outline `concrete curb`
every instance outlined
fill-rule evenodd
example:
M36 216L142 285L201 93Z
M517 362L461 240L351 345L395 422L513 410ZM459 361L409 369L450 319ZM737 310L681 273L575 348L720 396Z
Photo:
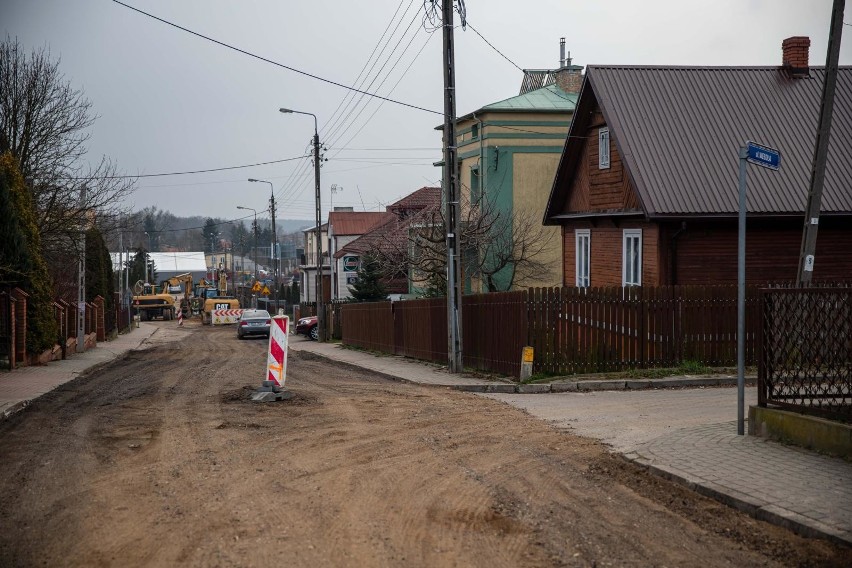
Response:
M779 507L743 493L727 488L720 487L712 482L695 478L674 468L655 464L634 452L619 454L624 459L645 469L650 473L683 486L689 489L749 515L757 519L782 527L807 538L821 538L846 546L852 545L852 535L844 531L839 531L818 521Z
M347 368L371 372L390 380L430 387L435 387L473 393L530 394L538 394L624 390L638 390L658 388L671 388L733 386L737 385L737 378L728 376L712 377L678 377L663 379L639 379L585 380L547 383L505 383L497 382L486 384L477 384L427 383L402 377L368 367L354 362L342 361L316 351L296 348L292 351L308 354ZM756 377L746 377L746 384L754 384Z

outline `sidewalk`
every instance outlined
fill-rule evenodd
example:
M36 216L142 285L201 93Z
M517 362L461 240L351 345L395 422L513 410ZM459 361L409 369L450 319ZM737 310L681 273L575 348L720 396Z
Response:
M112 341L98 343L96 347L72 356L68 359L51 362L47 365L22 367L10 372L0 372L0 419L5 418L27 406L32 400L73 379L84 372L110 362L131 350L136 349L153 335L159 329L154 325L142 321L139 328L134 328L128 333L120 335Z
M736 435L736 388L705 388L732 383L729 379L685 377L652 382L608 381L577 381L570 389L548 385L521 385L448 374L445 368L393 356L380 356L291 336L290 350L312 353L330 360L369 370L396 380L473 392L518 407L539 418L580 435L595 438L609 445L617 453L655 473L759 518L806 536L816 536L852 545L852 463L752 436ZM746 390L746 404L754 404L757 398L754 386ZM668 389L630 390L646 387L679 387Z
M680 388L668 389L630 390L642 386L622 381L587 381L576 382L578 392L559 392L548 385L526 385L520 389L515 383L448 374L445 368L396 356L379 356L290 335L289 349L319 356L338 363L367 370L394 380L472 392L519 408L558 427L607 443L615 452L653 472L755 516L808 536L817 536L852 545L852 463L753 437L736 435L736 388L704 388L718 379L686 378L656 382L651 386L675 386ZM157 331L170 335L156 325L142 322L139 328L67 360L0 373L0 410L3 418L25 407L30 401L90 369L96 368L148 343ZM754 387L746 389L746 404L754 403Z

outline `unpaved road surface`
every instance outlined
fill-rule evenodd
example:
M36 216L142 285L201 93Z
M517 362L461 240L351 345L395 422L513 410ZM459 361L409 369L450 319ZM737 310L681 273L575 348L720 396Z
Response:
M484 566L489 568L528 566L848 566L850 549L805 539L748 517L646 473L610 454L598 443L563 432L502 403L463 393L393 382L303 355L290 354L288 385L296 397L288 402L256 404L247 399L259 384L265 362L266 340L237 341L233 328L201 328L193 321L180 330L170 321L152 337L154 345L59 388L0 426L0 566Z

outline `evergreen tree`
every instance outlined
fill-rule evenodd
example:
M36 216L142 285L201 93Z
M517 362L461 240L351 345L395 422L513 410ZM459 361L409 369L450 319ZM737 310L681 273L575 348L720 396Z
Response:
M114 296L115 286L111 259L102 234L98 228L94 226L86 231L86 300L90 302L99 295L105 299L105 306L107 310L112 310L114 303Z
M17 284L30 296L27 300L27 323L26 346L29 353L38 354L54 345L58 336L58 328L53 312L53 288L45 262L41 254L41 244L36 219L35 208L31 194L25 185L16 160L9 152L0 156L0 184L3 188L0 193L8 195L10 207L4 210L3 217L16 217L20 240L14 241L23 244L23 248L15 248L15 244L3 243L4 251L7 246L11 248L12 254L8 258L4 255L0 264L10 263L9 269L0 268L6 274L17 280ZM11 227L8 219L3 220L7 232Z
M16 208L13 205L10 179L5 174L0 179L0 211L5 212L0 217L0 285L6 285L19 286L23 284L25 275L30 273L30 264Z
M386 288L381 280L382 276L381 268L380 264L373 254L368 253L361 257L361 261L357 273L358 281L349 287L350 293L355 300L363 302L383 300L387 298Z
M137 248L133 257L131 258L129 268L129 281L131 288L137 281L141 280L142 282L146 282L146 261L147 255L144 249L140 248Z
M218 227L212 218L207 218L202 231L204 240L204 251L208 253L214 253L217 245L216 239L218 235Z

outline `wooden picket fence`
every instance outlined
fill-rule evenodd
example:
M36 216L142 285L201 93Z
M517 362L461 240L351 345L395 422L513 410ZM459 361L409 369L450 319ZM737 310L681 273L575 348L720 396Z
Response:
M558 374L614 371L640 367L667 367L690 361L709 366L736 365L737 290L735 286L665 286L661 287L564 288L539 288L515 292L463 296L461 329L465 367L515 376L519 375L522 347L533 346L535 355L534 371ZM445 299L416 300L342 305L341 310L342 341L346 344L368 349L445 363L447 359L447 319ZM759 309L758 287L748 287L746 298L746 363L755 365Z

